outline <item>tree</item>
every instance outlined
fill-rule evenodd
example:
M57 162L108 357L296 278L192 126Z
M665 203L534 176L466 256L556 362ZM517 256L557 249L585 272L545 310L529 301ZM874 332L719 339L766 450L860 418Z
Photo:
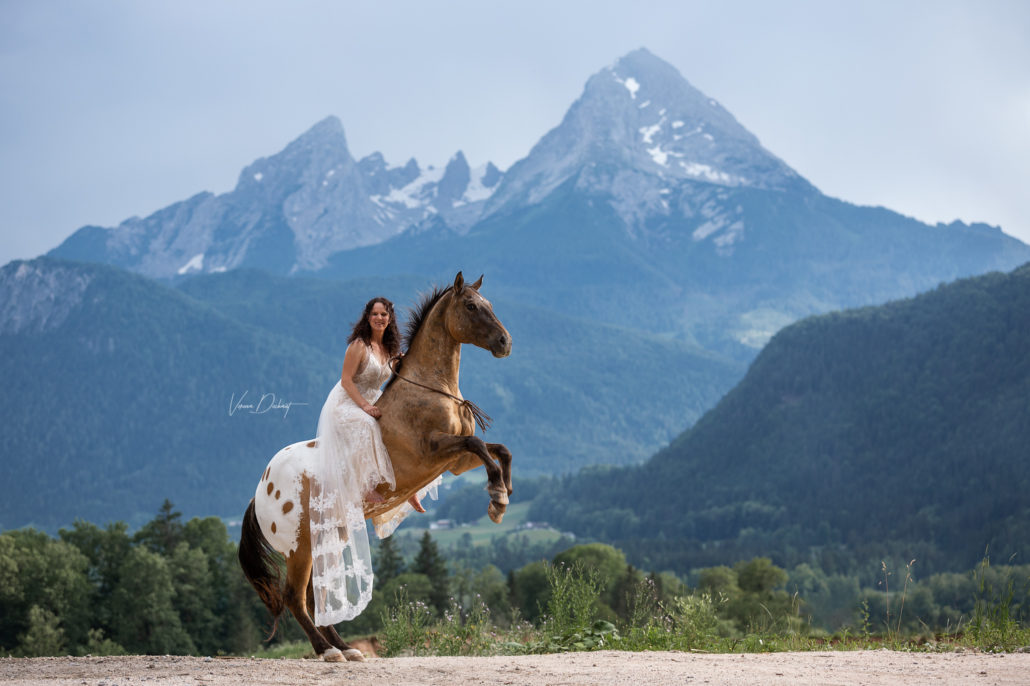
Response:
M420 541L420 548L413 565L411 571L418 574L424 574L429 580L432 586L430 597L431 604L441 615L448 607L450 595L447 565L445 560L439 552L437 544L427 530Z
M632 620L634 611L639 612L644 604L654 605L658 598L653 585L649 587L643 584L644 576L631 565L627 564L625 570L612 584L610 595L612 603L611 608L618 617L625 622Z
M547 577L547 561L536 561L528 564L517 570L512 572L509 578L509 590L512 606L519 610L522 617L529 621L536 621L543 613L550 599L550 588Z
M755 558L746 562L739 562L733 567L737 573L738 585L742 591L763 596L770 593L775 588L782 585L787 581L788 575L784 570L772 564L771 559L764 558Z
M480 570L473 580L473 590L486 605L490 608L492 617L495 622L509 623L511 618L511 603L509 598L507 581L502 572L497 567L488 564Z
M626 574L627 564L625 554L611 545L599 543L592 543L574 546L554 557L554 565L564 565L571 570L577 566L584 570L590 570L595 576L601 587L600 601L605 606L603 615L621 603L616 596L622 591L617 581Z
M152 551L166 556L171 555L175 548L182 539L184 534L184 527L181 521L181 512L175 511L172 502L166 498L163 503L156 517L141 528L134 537L134 542L143 544Z
M65 642L64 633L60 627L58 617L53 613L34 604L28 614L28 630L19 637L19 654L27 657L50 656L56 656L64 653Z
M384 584L392 579L396 577L404 571L404 561L396 547L394 539L391 536L381 540L378 549L374 567L378 582Z
M740 593L737 574L734 570L724 565L707 568L701 571L698 582L698 590L710 593L713 597L721 594L726 597L732 597Z
M219 621L215 614L215 589L207 558L202 550L190 547L186 542L180 542L172 553L166 558L172 578L174 592L173 603L184 631L188 634L198 650L204 654L217 653L219 645Z
M257 647L261 639L259 624L266 612L256 593L244 578L237 557L236 547L230 542L224 522L215 517L190 519L183 528L183 540L188 544L191 555L203 554L207 571L202 573L200 560L194 560L193 567L197 574L191 583L194 589L193 610L186 616L181 600L175 602L185 625L200 650L209 655L219 651L246 652ZM195 631L197 626L207 626L206 633L203 637ZM176 575L177 594L185 577Z
M65 645L76 645L84 642L89 628L90 586L86 578L87 560L76 548L62 541L57 541L42 532L30 528L0 534L0 577L4 582L0 596L0 646L10 649L27 637L34 641L41 641L47 645L48 627L60 627ZM40 609L32 613L33 607Z
M194 643L183 629L178 615L173 604L174 590L172 575L167 562L164 558L142 547L134 547L126 558L121 569L119 585L113 592L111 604L119 619L114 628L113 640L131 652L150 654L188 654L195 651Z
M734 621L739 631L760 630L768 627L772 622L795 616L790 595L785 590L773 590L785 583L788 577L784 570L776 566L767 558L754 558L748 561L737 562L732 569L722 566L702 570L699 581L699 589L723 598L727 601L719 608L720 617Z
M109 523L104 530L89 522L77 520L71 529L62 529L59 533L61 540L73 546L83 554L88 562L86 576L91 587L91 610L90 626L102 628L104 633L110 635L113 625L117 620L117 616L111 611L110 604L111 595L119 580L120 569L132 546L132 542L128 534L127 524L123 522Z

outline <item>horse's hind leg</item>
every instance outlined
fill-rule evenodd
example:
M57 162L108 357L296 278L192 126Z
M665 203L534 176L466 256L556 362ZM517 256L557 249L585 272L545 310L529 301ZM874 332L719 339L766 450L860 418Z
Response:
M344 642L337 632L334 626L316 627L322 635L332 646L341 651L344 658L349 661L365 661L363 653L359 650L353 648L348 644ZM310 616L314 616L315 612L314 594L312 581L309 577L307 593L307 608Z

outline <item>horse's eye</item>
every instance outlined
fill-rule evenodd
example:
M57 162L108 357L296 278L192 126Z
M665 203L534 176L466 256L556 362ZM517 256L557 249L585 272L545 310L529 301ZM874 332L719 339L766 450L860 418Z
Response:
M478 307L474 303L470 302L466 304L466 306L467 310L471 311L475 311Z

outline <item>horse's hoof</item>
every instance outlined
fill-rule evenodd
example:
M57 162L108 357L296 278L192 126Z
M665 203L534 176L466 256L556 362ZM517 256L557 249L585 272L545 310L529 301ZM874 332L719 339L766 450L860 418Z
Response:
M343 653L338 649L334 647L327 650L321 655L322 660L328 662L341 662L345 661L344 653Z
M364 654L360 650L354 649L349 649L345 651L344 650L343 655L347 661L365 662Z
M500 488L488 489L492 502L505 507L509 502L507 489L503 487L498 487Z
M505 513L506 507L498 504L491 500L487 512L489 517L495 524L500 524Z

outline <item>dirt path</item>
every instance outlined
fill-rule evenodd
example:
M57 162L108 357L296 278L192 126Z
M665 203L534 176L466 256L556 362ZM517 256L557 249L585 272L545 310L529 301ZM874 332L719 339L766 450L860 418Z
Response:
M363 663L330 664L311 660L267 660L232 658L143 657L0 659L0 684L91 686L169 685L212 686L237 685L312 686L346 684L457 686L466 684L505 685L603 684L613 686L707 684L861 684L865 685L970 684L1030 684L1030 654L988 655L970 652L941 654L906 653L877 651L715 655L672 652L630 653L612 651L536 656L473 658L410 658L376 659Z

